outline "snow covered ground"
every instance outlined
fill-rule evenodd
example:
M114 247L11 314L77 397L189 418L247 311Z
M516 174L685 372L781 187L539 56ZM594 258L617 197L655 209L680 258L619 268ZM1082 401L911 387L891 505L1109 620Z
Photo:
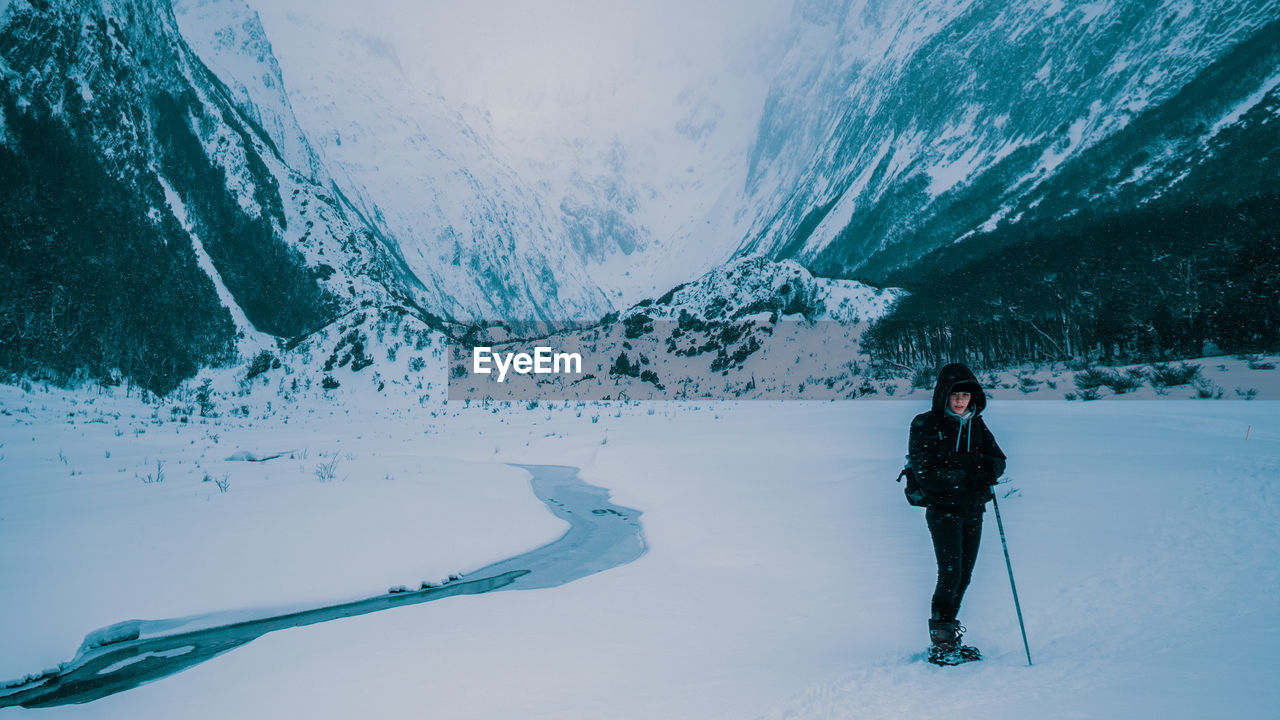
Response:
M90 704L42 710L4 709L4 717L162 718L431 716L453 718L774 718L1271 717L1280 698L1271 661L1280 638L1280 421L1273 401L1107 398L1093 402L993 398L987 421L1011 458L1001 503L1035 666L1027 668L992 514L962 618L986 662L942 669L912 659L924 646L934 563L921 511L907 506L894 479L902 460L910 418L928 405L924 394L881 401L690 403L497 408L415 408L375 400L246 419L232 416L179 422L134 398L0 387L0 679L18 678L70 659L85 633L117 621L363 597L477 568L552 540L566 529L531 493L525 473L506 462L576 465L585 481L612 489L614 502L640 510L649 551L637 561L555 588L460 597L270 634L180 674Z

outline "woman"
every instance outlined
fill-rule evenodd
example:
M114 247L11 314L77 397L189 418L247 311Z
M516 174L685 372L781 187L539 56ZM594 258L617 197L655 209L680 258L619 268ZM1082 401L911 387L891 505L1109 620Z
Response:
M938 578L932 601L929 627L932 644L928 659L940 666L981 659L978 649L961 645L962 628L956 617L965 591L969 583L979 548L985 504L992 498L991 487L1004 472L1006 458L981 416L988 401L974 374L962 364L954 363L942 368L935 388L931 410L913 418L909 441L909 463L926 495L926 517L938 564Z

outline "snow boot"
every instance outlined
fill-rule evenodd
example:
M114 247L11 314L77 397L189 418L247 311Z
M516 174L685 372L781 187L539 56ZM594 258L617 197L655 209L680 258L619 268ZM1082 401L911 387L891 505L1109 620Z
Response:
M928 654L929 662L942 666L956 665L981 659L981 654L975 647L961 645L962 634L965 629L955 620L948 620L930 619L929 624L930 636L932 644Z
M949 621L933 618L929 619L929 627L930 639L933 646L948 650L953 649L957 636L959 628L959 622L953 620Z

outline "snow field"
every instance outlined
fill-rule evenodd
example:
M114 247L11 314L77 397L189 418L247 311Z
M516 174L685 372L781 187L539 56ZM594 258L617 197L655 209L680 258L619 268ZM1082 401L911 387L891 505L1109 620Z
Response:
M328 419L306 427L161 424L132 420L64 424L55 399L46 402L52 421L20 426L24 412L0 418L0 488L0 564L7 580L0 589L1 624L0 676L7 680L69 660L86 632L121 620L178 618L200 613L302 604L308 606L378 594L393 586L434 582L556 538L565 529L528 490L526 473L503 465L473 463L434 455L440 444L407 425L400 436L361 431L361 423ZM237 450L266 455L284 451L284 456L261 462L228 460ZM12 412L25 404L6 392L2 405ZM474 532L474 527L503 527L502 533ZM322 481L317 474L332 465L332 480ZM156 475L160 461L163 482L145 482ZM455 491L445 489L473 475Z
M446 410L427 435L409 413L386 415L367 408L337 419L254 420L252 429L224 425L214 446L202 426L165 425L117 438L110 424L67 424L56 396L5 389L0 418L0 569L4 607L0 675L13 678L69 658L85 631L118 620L353 596L469 568L539 545L562 532L509 462L575 464L584 480L612 489L614 502L641 510L649 551L636 562L556 588L465 597L271 634L186 672L98 702L43 711L44 717L354 717L403 714L463 718L608 718L1188 717L1266 717L1280 698L1267 668L1280 628L1276 550L1280 545L1280 428L1274 403L1176 400L1078 403L992 400L987 420L1011 459L1000 503L1036 666L1026 667L992 512L962 618L986 662L942 670L910 658L924 648L934 563L921 511L907 506L894 479L905 452L907 425L928 400L824 403L656 403L571 409ZM226 493L183 473L203 452L210 467L235 450L274 451L309 448L308 458L219 464L241 468ZM145 484L131 476L163 453L169 475L163 484ZM339 453L338 478L325 484L312 475L320 453Z

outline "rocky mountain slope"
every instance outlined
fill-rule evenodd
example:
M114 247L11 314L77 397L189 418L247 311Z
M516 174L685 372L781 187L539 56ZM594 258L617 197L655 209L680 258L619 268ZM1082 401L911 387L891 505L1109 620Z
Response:
M416 281L419 302L434 312L463 320L539 321L597 318L612 307L584 266L585 259L610 250L594 245L607 239L616 244L613 251L633 249L636 231L626 217L626 192L613 192L607 208L597 207L595 198L573 203L564 216L536 188L495 153L491 140L440 98L414 90L392 44L334 20L324 7L289 15L289 24L269 37L257 13L242 0L180 0L174 4L181 29L200 57L237 91L238 100L257 115L280 119L268 131L283 148L305 146L322 159L323 170L405 261ZM277 52L292 72L282 77Z
M742 372L761 347L814 342L802 355L865 356L860 338L845 330L905 306L882 359L913 367L940 353L970 352L1011 362L1102 353L1109 360L1264 350L1276 320L1272 196L1280 166L1280 1L1232 3L931 0L926 3L800 0L794 7L789 50L778 64L750 154L734 149L751 117L751 85L682 78L674 143L565 138L514 155L480 113L425 91L395 44L350 22L360 7L292 5L285 9L230 0L11 0L0 3L0 180L9 198L0 208L0 368L12 374L135 383L163 393L204 367L342 339L408 313L422 327L463 339L526 337L570 326L609 336L606 375L642 378L635 343L656 343L643 355L706 359L708 367L667 374ZM845 337L779 341L778 327L838 327ZM816 276L867 278L917 291L908 304L899 293ZM796 384L842 375L856 389L851 368L813 367ZM997 328L957 348L954 326ZM1109 246L1128 248L1126 261L1097 273ZM716 50L758 65L773 51ZM979 282L990 265L1006 268L1003 283ZM662 174L673 158L688 160L679 178ZM749 369L733 393L759 385ZM1071 285L1083 266L1097 283Z
M818 274L880 278L930 251L1001 223L1045 224L1085 207L1111 204L1131 208L1170 192L1240 199L1273 187L1280 140L1274 125L1280 79L1280 4L1273 1L1211 2L1108 0L1086 3L1046 0L1012 3L1001 0L935 0L927 2L797 2L791 48L777 74L755 144L745 206L757 208L743 248L799 259Z
M865 326L886 314L903 295L902 291L876 289L855 281L818 278L793 261L774 262L757 255L734 260L654 299L646 299L621 312L609 313L602 321L583 328L553 329L533 339L513 339L501 328L487 328L451 346L448 395L451 400L520 402L625 399L837 399L877 392L868 381L870 359L860 346ZM473 347L491 347L490 353L529 353L539 345L554 353L575 353L581 356L581 373L508 374L498 382L496 373L475 373Z
M194 54L179 33L168 2L152 0L9 2L0 15L0 176L10 198L0 213L0 270L6 279L0 292L0 367L64 379L77 371L110 382L129 380L161 393L200 366L224 361L280 339L306 334L350 308L404 295L413 277L348 202L310 166L298 172L285 160L288 153L306 160L305 147L281 148L237 102L232 92Z

